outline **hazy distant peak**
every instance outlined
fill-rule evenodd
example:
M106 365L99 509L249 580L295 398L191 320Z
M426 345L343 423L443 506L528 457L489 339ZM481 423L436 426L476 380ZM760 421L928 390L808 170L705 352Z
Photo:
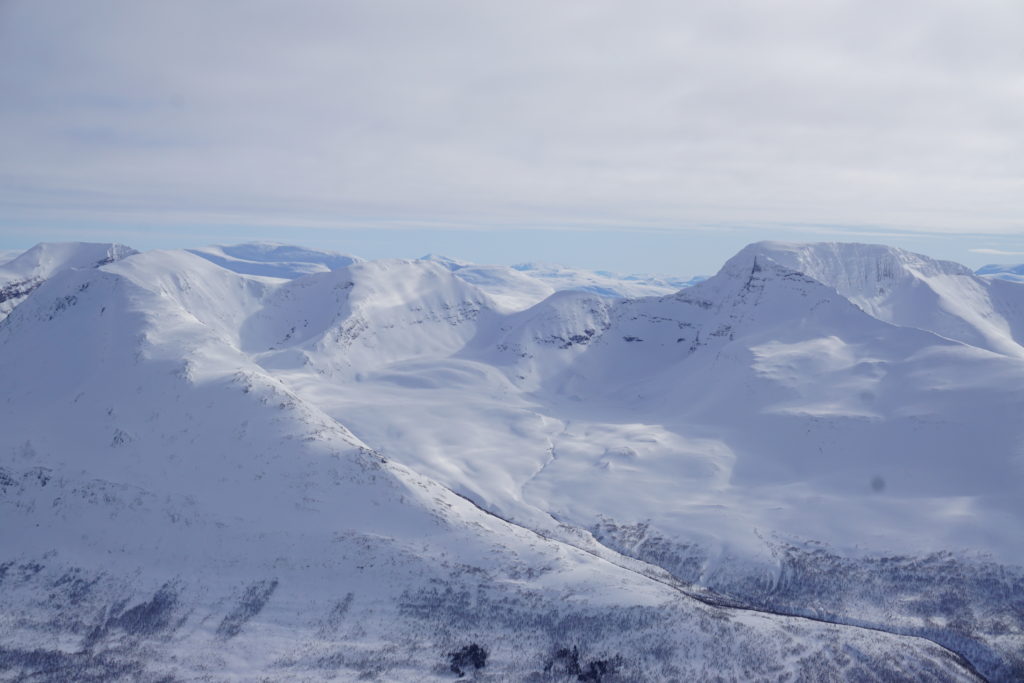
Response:
M996 275L1006 273L1018 275L1024 275L1024 264L990 264L981 267L974 273L978 275Z
M1024 264L1012 265L1008 265L991 264L982 267L975 271L976 275L991 279L995 279L1018 283L1024 283Z
M584 291L606 297L619 298L637 298L647 296L660 296L667 295L706 279L700 276L690 278L649 274L622 274L604 270L590 270L555 264L532 262L513 265L511 268L524 274L543 281L555 289L572 289Z
M433 253L428 253L418 259L420 261L424 261L436 263L443 266L452 271L474 265L472 263Z
M291 279L312 273L336 270L364 260L356 256L332 251L315 249L272 242L250 242L234 245L217 245L187 250L194 254L235 272L243 274Z
M21 250L0 250L0 266L1 266L21 255L24 252Z
M338 260L342 260L350 262L361 261L359 257L334 251L308 248L300 246L273 242L251 242L217 247L226 254L236 258L256 261L273 262L287 261L321 263Z

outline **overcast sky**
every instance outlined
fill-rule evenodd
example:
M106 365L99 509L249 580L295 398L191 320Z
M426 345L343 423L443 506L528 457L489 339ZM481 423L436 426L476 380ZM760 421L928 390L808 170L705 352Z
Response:
M691 1L458 1L0 0L0 248L25 247L42 240L118 240L142 248L267 239L340 249L372 257L433 251L478 261L554 260L582 266L681 273L709 272L745 243L756 239L869 241L890 243L965 262L1024 261L1024 4L1021 0Z

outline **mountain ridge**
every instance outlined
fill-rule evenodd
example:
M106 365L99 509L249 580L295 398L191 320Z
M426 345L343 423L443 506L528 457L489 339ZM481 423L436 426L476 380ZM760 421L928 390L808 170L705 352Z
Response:
M124 245L113 243L94 243L72 242L68 243L40 243L0 264L0 318L8 314L36 288L49 277L66 270L80 268L96 268L139 252Z
M450 678L449 655L476 643L491 652L487 673L549 681L595 662L625 679L749 671L765 677L823 674L822 665L854 678L871 670L943 680L1010 679L1022 668L1014 604L1024 577L1014 531L1024 513L1014 496L1021 476L1012 451L1024 438L1013 417L1024 409L1024 367L1015 356L872 316L833 287L768 255L774 247L744 250L707 281L665 296L621 300L584 292L556 292L528 309L509 312L442 264L404 260L358 262L289 279L239 273L188 251L145 252L89 270L64 269L33 290L0 324L0 381L6 406L0 430L0 547L17 549L1 557L0 602L27 618L0 624L13 648L0 652L0 664L28 673L34 646L63 662L68 642L84 644L82 665L109 672L120 661L192 678L201 675L203 656L241 672L281 670L297 677L330 670L373 677ZM96 586L75 604L75 575ZM850 626L812 625L777 615L799 615ZM62 597L45 609L35 599L45 590ZM912 600L889 604L889 590L905 590ZM973 278L945 269L928 278ZM966 458L983 434L988 449ZM990 553L990 565L970 559L971 552ZM742 624L727 637L717 623ZM672 641L699 643L683 652Z

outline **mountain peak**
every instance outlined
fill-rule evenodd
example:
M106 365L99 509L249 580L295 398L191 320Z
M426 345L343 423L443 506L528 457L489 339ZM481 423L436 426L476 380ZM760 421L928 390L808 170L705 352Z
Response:
M826 242L818 243L794 243L771 241L763 241L748 245L730 260L744 263L754 257L759 256L835 287L845 294L852 293L851 289L881 281L913 277L930 277L940 275L972 275L971 270L955 262L939 260L891 246L875 244Z
M422 256L416 260L435 263L441 265L449 270L454 271L473 265L471 263L439 254L429 253Z
M740 251L723 266L720 273L742 275L749 272L756 263L763 269L767 263L809 277L831 287L866 311L887 321L901 323L892 318L891 297L905 295L912 290L932 287L939 279L972 280L976 279L971 270L955 262L936 260L926 256L894 247L875 244L825 242L821 243L796 243L765 241L751 244Z
M980 268L974 272L976 275L996 279L1019 283L1024 282L1024 264L1005 264L990 264Z
M139 253L124 244L111 243L64 242L65 243L39 243L6 263L0 269L3 275L14 277L31 277L46 278L61 269L96 267Z
M933 259L920 254L884 245L849 243L811 243L759 242L747 246L725 264L719 274L734 278L747 276L756 263L762 269L768 264L808 277L834 289L841 295L872 316L889 323L932 331L945 337L1000 353L1016 356L1024 355L1020 342L1024 339L1024 323L1018 312L1023 297L1013 292L993 292L991 280L977 276L968 268L958 263Z
M139 253L135 250L119 243L97 243L69 242L65 243L40 243L0 265L0 319L4 318L22 301L46 280L61 272L74 269L96 268Z
M360 257L333 251L313 249L304 247L273 242L249 242L235 245L219 245L187 250L194 254L225 268L241 274L290 279L313 273L337 270L362 261Z

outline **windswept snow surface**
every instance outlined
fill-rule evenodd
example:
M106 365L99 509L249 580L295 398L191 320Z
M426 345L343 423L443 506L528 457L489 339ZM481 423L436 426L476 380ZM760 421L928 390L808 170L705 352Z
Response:
M256 272L188 251L140 253L96 268L59 270L30 293L0 327L0 672L12 677L72 672L79 678L445 680L462 673L492 680L604 680L800 679L1013 680L1024 677L1024 420L1024 370L1019 341L1024 288L977 277L960 267L881 246L762 244L746 247L709 280L664 296L628 299L581 291L553 292L530 306L538 282L439 259L334 262L308 274ZM259 264L260 248L231 257Z

